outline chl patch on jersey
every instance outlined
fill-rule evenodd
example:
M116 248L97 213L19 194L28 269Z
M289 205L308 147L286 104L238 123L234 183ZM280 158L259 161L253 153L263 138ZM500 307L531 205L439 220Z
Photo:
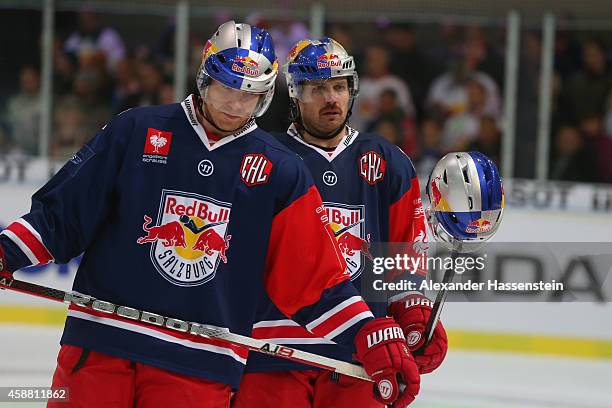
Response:
M365 205L348 205L329 202L325 202L324 204L331 228L338 242L341 251L347 264L347 268L353 281L362 273L365 257L372 259L369 249L370 243L370 234L366 234L365 229Z
M220 262L227 263L226 252L229 248L231 235L227 235L227 227L230 219L231 203L222 202L206 196L186 192L163 190L156 224L151 226L152 219L148 215L144 216L143 230L147 234L137 239L138 244L152 243L150 254L152 262L159 273L173 284L181 286L196 286L207 282L214 278Z
M272 167L272 163L264 154L246 154L243 158L240 170L241 178L246 185L250 187L256 185L268 183Z
M369 184L373 185L384 179L386 168L386 162L381 154L374 151L368 151L361 156L358 163L360 176Z

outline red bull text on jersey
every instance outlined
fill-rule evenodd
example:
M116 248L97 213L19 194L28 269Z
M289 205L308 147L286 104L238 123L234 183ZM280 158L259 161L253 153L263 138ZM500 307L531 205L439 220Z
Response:
M270 299L285 316L330 339L351 346L354 334L372 314L348 279L345 262L330 225L319 194L302 160L276 139L250 122L245 128L210 145L206 132L195 117L193 96L179 104L131 109L117 116L85 146L34 196L31 211L7 227L0 236L10 270L56 261L61 264L84 252L72 289L103 300L191 322L214 325L250 337L257 304L264 298ZM61 342L181 373L225 383L237 388L247 357L246 351L221 342L171 330L151 327L71 305Z

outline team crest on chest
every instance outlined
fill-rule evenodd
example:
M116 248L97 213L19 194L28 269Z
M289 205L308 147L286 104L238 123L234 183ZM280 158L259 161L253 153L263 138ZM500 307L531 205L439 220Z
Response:
M150 259L157 270L165 279L179 286L196 286L212 280L220 263L227 263L226 252L229 248L231 236L226 234L232 205L206 196L186 192L163 190L159 212L155 224L150 216L144 215L143 229L146 234L137 239L137 243L143 245L151 243Z
M374 151L368 151L361 156L358 163L360 176L369 184L373 185L384 179L386 168L386 162L382 156L382 155Z
M264 184L268 182L272 168L272 163L264 154L246 154L243 158L240 169L241 179L249 187L261 184Z
M369 251L370 243L370 234L366 234L365 229L365 206L361 205L348 205L336 203L325 202L324 205L332 230L347 264L347 268L352 280L357 278L361 273L363 269L365 256L372 260L372 256Z

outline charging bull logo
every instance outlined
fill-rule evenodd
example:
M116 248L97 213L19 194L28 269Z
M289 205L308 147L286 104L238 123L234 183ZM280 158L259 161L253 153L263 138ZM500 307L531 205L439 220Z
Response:
M468 233L483 233L488 232L491 230L492 226L491 222L488 220L481 218L480 219L471 221L468 225L465 230Z
M153 220L145 214L143 228L147 233L147 235L138 239L136 243L141 244L149 242L155 242L159 239L164 247L177 246L186 247L184 230L179 222L174 221L158 226L148 227Z
M365 206L352 206L335 203L324 203L328 219L342 253L347 264L347 269L352 279L356 278L362 273L364 262L364 256L372 260L372 256L369 250L370 244L370 234L365 234Z
M212 199L212 198L191 193L163 190L157 225L151 226L152 218L144 214L144 223L142 227L146 234L135 241L142 245L151 243L150 259L157 270L165 279L179 286L194 286L202 284L213 279L220 262L228 263L227 253L230 245L231 235L226 234L232 204Z

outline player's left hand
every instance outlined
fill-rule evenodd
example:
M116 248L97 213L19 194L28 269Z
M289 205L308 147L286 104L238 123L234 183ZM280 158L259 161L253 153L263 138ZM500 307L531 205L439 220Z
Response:
M420 376L412 355L409 351L401 328L390 318L386 317L372 320L366 323L357 334L355 338L356 354L357 360L361 362L367 374L371 376L375 384L374 398L384 404L402 408L408 405L414 400L420 389Z
M426 339L425 329L432 311L433 302L421 294L410 294L401 300L392 303L389 307L389 313L401 327L406 337L408 347L413 354L417 365L419 369L420 374L430 373L440 366L446 355L448 342L446 333L444 328L442 322L438 322L431 341L426 347L420 350Z

